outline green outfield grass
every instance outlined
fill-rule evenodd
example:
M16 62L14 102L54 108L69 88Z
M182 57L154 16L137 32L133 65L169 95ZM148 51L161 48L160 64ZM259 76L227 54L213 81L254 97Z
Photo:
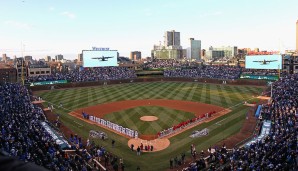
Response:
M249 108L241 104L245 101L258 101L253 96L259 95L263 88L251 86L236 86L212 84L191 83L181 82L153 82L151 83L134 83L114 85L59 90L55 90L44 92L38 92L37 94L47 101L53 103L56 107L54 112L59 113L62 123L82 137L86 139L90 130L100 130L106 132L109 137L108 141L95 140L99 144L105 146L107 150L120 157L124 158L124 161L126 170L136 170L137 165L141 166L141 170L166 170L169 166L169 158L179 156L184 151L188 157L189 155L190 144L195 144L197 151L204 149L236 133L240 130L246 114ZM109 132L104 129L97 126L88 124L67 114L69 112L75 109L109 102L127 100L136 100L139 99L168 99L193 101L211 104L232 109L230 113L214 120L208 123L204 123L198 126L188 130L174 137L170 138L171 145L166 149L162 151L154 153L145 153L140 156L130 150L127 144L128 139L116 134ZM131 110L139 112L137 115L148 115L148 111L151 107L145 107L147 110L138 110L143 107L134 108L114 113L117 122L125 124L125 115L130 115ZM194 139L188 137L194 130L198 130L208 128L210 131L208 136ZM156 107L152 107L155 110L165 110L175 112L175 110ZM111 139L116 139L116 148L111 148ZM63 104L64 108L56 108L61 101ZM221 124L216 124L219 120ZM82 127L76 123L83 125ZM113 117L107 115L106 117Z
M120 125L131 129L136 130L141 134L146 135L151 134L151 135L168 128L174 125L176 125L184 121L194 118L196 116L193 114L188 112L177 110L172 109L164 107L150 106L139 106L141 107L130 108L132 109L123 110L119 112L114 112L110 114L104 116L104 119L111 121ZM159 118L158 120L153 122L149 122L141 121L139 118L143 116L155 116Z

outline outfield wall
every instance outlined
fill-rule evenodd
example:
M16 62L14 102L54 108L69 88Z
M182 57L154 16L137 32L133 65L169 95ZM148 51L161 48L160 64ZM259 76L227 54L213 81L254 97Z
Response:
M27 87L33 91L45 90L49 90L54 85L55 89L66 88L85 87L90 86L98 86L102 85L119 84L125 83L140 82L161 82L163 81L168 82L172 81L177 82L195 82L208 83L219 84L223 84L223 80L224 82L225 80L227 85L247 85L262 86L266 86L268 81L264 80L246 80L246 79L228 80L211 79L203 78L196 78L198 79L190 78L138 78L134 79L116 80L111 80L92 82L75 82L62 84L48 85L44 85Z

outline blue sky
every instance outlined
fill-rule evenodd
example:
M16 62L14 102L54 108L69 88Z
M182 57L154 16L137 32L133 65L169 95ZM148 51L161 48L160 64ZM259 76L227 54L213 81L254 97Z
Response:
M24 55L31 55L35 58L41 58L47 55L63 54L67 59L75 59L82 50L88 50L95 46L118 50L121 56L129 56L130 51L141 51L143 57L149 56L153 45L163 41L164 32L168 30L175 30L180 32L181 38L181 44L184 48L188 47L188 39L192 37L202 41L202 49L211 46L233 46L253 48L257 47L261 50L295 49L295 24L298 19L298 0L292 0L170 0L0 0L0 53L6 53L10 58L14 55L21 56L22 46L24 50Z

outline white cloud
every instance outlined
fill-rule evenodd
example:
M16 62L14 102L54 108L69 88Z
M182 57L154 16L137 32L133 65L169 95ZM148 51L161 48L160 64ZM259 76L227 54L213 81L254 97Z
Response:
M7 25L8 25L8 26L20 29L28 30L32 29L32 26L30 24L17 21L12 20L8 20L3 23Z
M61 13L62 15L66 16L71 19L74 19L76 17L75 14L72 13L67 11L65 11Z

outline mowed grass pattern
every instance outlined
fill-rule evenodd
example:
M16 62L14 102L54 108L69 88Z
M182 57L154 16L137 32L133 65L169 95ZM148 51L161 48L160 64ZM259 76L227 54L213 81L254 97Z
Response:
M39 93L44 99L57 105L62 102L64 107L70 110L72 110L83 107L91 106L104 103L126 100L149 99L165 99L184 100L201 102L215 105L227 108L260 93L262 89L258 87L251 88L250 86L234 86L210 84L191 83L171 82L154 82L152 83L133 83L127 84L80 88L57 90Z
M195 115L191 113L183 111L171 109L170 108L154 106L140 106L142 107L137 107L112 113L109 114L104 116L104 119L111 121L120 125L131 129L136 130L141 134L146 135L151 134L151 135L168 128L172 126L195 117ZM141 121L139 118L143 116L155 116L159 118L159 119L153 122Z
M155 171L160 170L167 170L169 167L169 158L179 157L182 152L186 152L186 157L191 157L189 149L192 143L196 146L197 151L205 150L214 144L238 132L241 128L249 107L242 105L243 101L258 101L253 96L259 95L263 89L262 87L246 86L236 86L213 84L174 82L153 82L149 83L134 83L114 85L57 90L42 92L37 92L37 94L47 101L44 105L46 106L48 101L53 103L56 108L54 111L55 113L59 113L61 122L86 140L90 130L100 130L106 132L109 137L108 141L95 140L96 143L105 147L110 152L120 157L124 158L125 170L136 170L136 166L140 166L141 170ZM110 132L98 126L89 124L67 114L67 113L78 108L117 101L128 100L136 100L139 99L166 99L183 100L207 103L231 109L230 113L207 123L203 123L180 134L169 139L171 143L168 148L162 151L153 153L143 153L140 157L130 150L127 144L128 139L112 132ZM139 107L117 112L115 118L119 123L128 124L135 123L135 119L142 115L147 115L149 109L155 116L161 110L170 110L163 108L161 109L157 107L143 106ZM208 136L193 139L188 136L195 130L200 130L208 127L209 131ZM116 148L111 148L111 139L116 139ZM169 123L169 119L163 119L164 125ZM156 129L162 127L163 124L154 125ZM57 108L61 101L64 108ZM179 112L175 117L182 117ZM174 115L170 116L161 116L172 118ZM126 117L130 115L134 115L134 117ZM220 124L215 123L220 122Z

